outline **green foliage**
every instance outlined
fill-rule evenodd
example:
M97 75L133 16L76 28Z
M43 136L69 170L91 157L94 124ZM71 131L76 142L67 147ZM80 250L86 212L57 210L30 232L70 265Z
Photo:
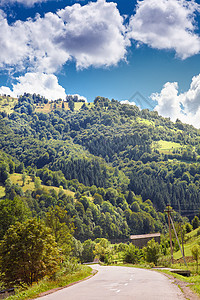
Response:
M155 263L153 264L157 265L158 259L160 255L160 247L158 243L153 239L151 239L147 244L147 246L143 248L144 254L146 261L150 263Z
M0 200L0 239L2 239L4 235L10 226L10 225L14 225L17 221L22 222L26 220L27 218L31 216L31 213L26 202L25 202L23 198L18 197L14 197L14 199L13 200L7 199Z
M94 252L95 246L95 242L93 242L93 241L89 239L89 240L84 241L83 246L83 251L81 256L81 260L82 264L84 262L93 262L95 256Z
M187 233L191 232L193 228L191 224L187 222L185 225L185 227L186 233Z
M131 242L126 248L124 253L123 260L126 263L136 264L140 262L142 257L142 252L139 248L135 247Z
M56 205L55 207L51 207L47 213L46 214L45 222L46 226L50 228L55 238L55 240L58 245L62 250L64 255L68 258L71 253L72 249L72 235L74 231L74 226L66 210Z
M6 186L6 197L12 200L18 195L23 196L34 216L44 217L50 207L57 205L67 210L70 216L74 218L75 230L75 238L81 241L103 237L110 239L125 239L130 233L137 234L162 231L166 221L163 211L168 203L176 210L192 211L198 209L200 201L200 169L198 164L199 156L199 130L178 121L174 123L168 119L160 117L157 113L146 110L139 110L136 106L122 105L117 101L97 96L93 105L88 105L79 110L66 110L62 108L63 101L59 100L55 101L56 109L47 99L35 94L31 95L26 93L18 99L13 112L7 115L1 115L0 124L0 144L2 150L0 154L0 175L2 184ZM26 191L25 196L17 184L9 186L6 181L11 173L16 172L25 173L35 180L35 191ZM61 189L57 194L43 189L41 184L74 191L76 199L65 195ZM71 102L82 105L78 98L68 96L67 105ZM51 108L48 112L37 107L45 105Z
M16 290L16 295L8 298L10 300L19 300L34 299L38 297L42 293L57 288L64 287L71 284L84 279L91 275L92 271L91 267L85 266L79 266L75 271L73 266L74 264L73 262L72 264L72 268L67 266L68 270L72 269L74 271L71 273L59 272L55 274L58 276L53 276L56 278L48 278L46 277L38 282L29 287L25 290L20 288Z
M200 249L199 245L194 245L191 250L191 251L193 258L196 262L196 270L198 273L198 262L200 254Z
M193 229L197 229L199 226L199 219L196 215L192 221L192 225Z
M38 221L34 218L23 223L18 222L10 227L4 237L0 245L0 269L3 280L9 286L15 283L23 282L30 285L47 275L51 275L58 270L61 257L54 238L51 234L51 232L43 223Z

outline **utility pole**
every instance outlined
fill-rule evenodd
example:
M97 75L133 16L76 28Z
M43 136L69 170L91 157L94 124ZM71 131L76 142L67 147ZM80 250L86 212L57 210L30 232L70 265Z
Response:
M183 233L182 224L180 224L181 233L181 237L182 245L183 256L185 256L184 247Z
M173 249L172 244L171 229L170 216L171 210L169 205L168 205L166 210L164 211L167 212L168 216L168 220L169 232L170 241L171 255L171 262L173 265Z
M180 250L185 264L187 268L187 265L184 254L181 247L178 237L174 224L172 219L170 215L170 218L174 231L176 237L179 247Z

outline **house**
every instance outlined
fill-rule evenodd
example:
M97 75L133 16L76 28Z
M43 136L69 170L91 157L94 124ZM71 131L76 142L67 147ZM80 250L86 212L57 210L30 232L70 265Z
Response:
M147 245L148 241L152 239L153 239L160 244L160 238L161 234L159 233L154 233L152 234L135 235L131 235L130 238L130 240L133 244L134 245L137 247L142 248Z

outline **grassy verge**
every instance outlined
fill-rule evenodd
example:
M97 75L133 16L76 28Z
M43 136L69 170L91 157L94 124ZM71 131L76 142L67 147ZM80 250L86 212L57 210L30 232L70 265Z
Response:
M193 275L189 277L185 277L171 272L166 270L160 270L158 271L172 276L180 280L181 281L185 282L189 284L191 284L190 289L194 291L194 292L200 296L200 275Z
M15 296L11 296L5 299L12 300L20 300L33 299L40 295L41 293L54 289L61 287L64 287L70 284L86 278L92 274L92 270L90 267L86 266L81 266L79 270L71 274L63 275L62 275L58 278L56 280L44 279L35 284L27 289L23 291L21 291L17 290Z

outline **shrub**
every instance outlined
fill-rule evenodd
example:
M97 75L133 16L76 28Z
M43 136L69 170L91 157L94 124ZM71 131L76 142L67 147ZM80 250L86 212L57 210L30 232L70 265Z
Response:
M154 239L152 239L147 243L147 247L145 247L143 248L144 254L146 261L150 263L155 263L153 264L157 265L158 259L160 255L160 246L157 242L156 243Z
M131 243L127 248L125 252L124 251L124 256L123 258L124 262L129 263L136 264L134 263L139 263L141 259L141 255L142 253L140 249L136 247Z

